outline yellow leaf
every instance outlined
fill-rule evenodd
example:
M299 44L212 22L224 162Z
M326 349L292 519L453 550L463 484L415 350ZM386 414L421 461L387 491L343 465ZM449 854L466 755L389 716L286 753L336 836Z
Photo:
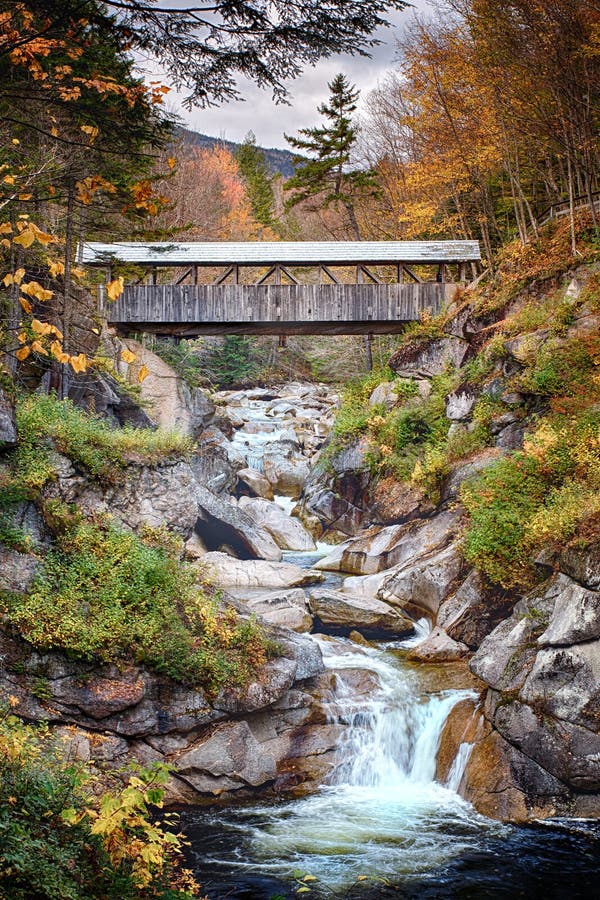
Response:
M62 346L59 340L57 340L52 342L50 346L50 353L61 363L65 363L69 362L69 356L62 348Z
M15 177L12 175L8 175L4 176L3 182L10 185L14 185L15 183Z
M43 355L48 355L48 353L39 340L34 340L31 345L31 349L36 352Z
M16 351L16 357L19 361L23 361L25 359L30 355L31 349L29 346L25 346Z
M167 163L168 167L172 170L175 166L178 160L174 157L169 157L168 159L167 157Z
M18 145L20 144L20 140L16 138L13 138L12 140L12 144L14 145Z
M41 302L51 299L53 295L52 291L44 289L37 281L32 281L21 286L21 290L26 294L36 299Z
M22 193L18 195L18 199L21 201L27 201L31 199L33 195L30 193Z
M121 360L127 364L133 363L136 359L136 355L128 349L124 349L121 354Z
M14 283L21 285L22 280L26 273L24 268L19 268L13 273Z
M82 352L78 355L69 357L69 362L73 369L76 373L83 372L87 369L87 360L86 356Z
M34 332L42 336L46 335L52 331L52 326L48 323L42 323L41 321L34 318L31 323L31 327Z
M56 261L50 263L48 267L50 274L52 278L56 278L60 275L64 275L64 264L60 261Z
M14 282L14 276L12 273L8 273L4 276L3 280L3 284L7 287L13 284Z
M106 288L106 292L109 299L114 301L122 294L124 287L124 280L122 276L119 276L108 284Z
M21 246L26 249L30 247L34 243L35 239L35 235L33 231L29 228L22 231L18 236L13 238L13 243Z
M31 313L32 309L32 305L30 304L28 300L23 297L19 297L19 302L24 311L28 314Z
M27 337L25 332L22 332L18 334L18 339L19 343L23 344L27 341Z
M99 130L97 127L89 125L82 125L81 130L85 133L90 136L91 142L98 136Z
M138 382L141 383L144 381L146 377L150 374L149 370L146 365L142 365L139 371L138 376Z
M7 234L12 233L12 227L10 223L8 222L2 222L4 223L0 223L0 234Z
M77 278L82 278L85 274L85 270L79 267L73 267L71 271L72 275Z
M45 246L50 243L56 243L57 239L53 236L39 229L36 225L32 223L29 228L33 231L36 240L40 243Z

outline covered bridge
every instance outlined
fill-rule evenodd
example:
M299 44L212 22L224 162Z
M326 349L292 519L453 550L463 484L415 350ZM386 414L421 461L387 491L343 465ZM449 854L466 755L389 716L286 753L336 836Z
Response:
M109 279L116 266L134 266L138 280L127 285L116 302L107 301L105 289L101 288L101 305L108 322L123 333L144 331L188 337L204 334L359 334L396 333L427 311L435 314L455 296L457 283L465 283L481 259L478 241L469 241L385 242L298 242L86 243L80 247L79 258L84 265L106 268Z

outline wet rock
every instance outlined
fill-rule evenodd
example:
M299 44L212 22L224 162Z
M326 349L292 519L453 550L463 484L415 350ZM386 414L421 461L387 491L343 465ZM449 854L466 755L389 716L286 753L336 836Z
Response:
M308 609L308 605L305 593L301 588L289 590L262 592L249 598L246 603L249 610L269 623L274 625L283 626L300 633L309 632L312 627L313 620Z
M361 628L365 630L385 632L395 634L411 634L414 628L414 623L383 602L369 598L357 598L339 591L319 589L310 592L309 603L311 611L323 624L351 629Z
M257 589L294 587L318 583L323 580L323 574L305 569L290 563L261 560L241 560L235 559L224 553L209 552L199 562L202 572L208 575L218 585L224 587L253 588Z
M259 498L240 497L239 508L249 515L257 525L269 533L280 549L299 551L308 551L317 549L314 540L299 521L287 515L282 508L275 503Z
M438 751L436 758L436 780L445 785L462 743L472 744L481 737L482 716L479 707L479 701L468 698L460 701L453 707L448 716L441 733Z
M467 764L460 792L482 814L499 820L517 823L539 818L547 818L557 813L557 803L568 800L568 788L528 757L515 748L497 732L488 727L487 735L476 743Z
M600 590L600 541L596 541L585 547L569 546L560 555L559 564L562 571L591 590Z
M393 478L385 478L370 488L370 500L364 517L368 522L381 525L403 524L418 518L429 516L434 510L434 506L421 490L415 486L406 483L400 482Z
M428 554L447 545L456 533L460 522L460 514L455 511L445 511L430 519L408 525L389 526L384 528L374 527L335 547L332 553L316 564L315 568L330 571L341 571L359 575L373 574L393 568Z
M469 653L469 649L465 644L456 642L441 628L436 626L423 642L410 650L407 655L410 660L421 662L440 663L453 662L464 657Z
M196 530L208 548L214 550L224 543L234 548L237 555L243 558L257 558L278 561L282 558L281 551L269 534L241 509L226 500L211 493L205 488L198 486L196 490L196 497L199 517L196 523Z
M8 449L14 447L17 442L17 430L14 403L9 398L3 389L0 386L0 449Z
M274 497L272 486L266 477L261 473L255 470L248 468L244 468L237 472L238 483L237 488L238 495L245 496L258 497L272 501Z
M27 594L40 567L39 561L33 557L11 550L0 547L0 590L16 593Z
M403 377L425 377L429 378L443 373L450 366L457 368L461 366L469 349L469 345L467 341L459 337L453 335L433 341L409 343L401 347L392 357L389 362L390 368L399 375Z
M464 575L465 563L456 545L451 545L427 557L421 557L413 563L409 562L392 570L384 579L377 595L382 600L418 619L425 615L434 621L442 603L450 596L459 581Z
M568 576L559 573L553 581L552 587L556 592L556 598L548 626L538 639L539 645L552 645L556 646L567 645L600 638L600 593L586 589L580 584L571 580Z
M453 595L440 606L436 622L454 640L465 644L471 649L476 649L487 635L491 633L498 624L510 614L515 601L508 592L488 585L482 575L476 570L472 570Z
M600 787L600 734L585 728L550 716L516 700L508 702L497 699L492 711L495 728L514 746L545 769L549 773L576 791L598 791ZM597 805L600 812L600 797L597 797Z

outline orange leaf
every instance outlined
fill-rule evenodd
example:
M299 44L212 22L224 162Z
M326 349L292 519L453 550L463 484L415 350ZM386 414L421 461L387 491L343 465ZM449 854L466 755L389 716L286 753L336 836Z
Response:
M146 365L142 365L139 371L138 376L138 383L142 383L150 373L149 370Z
M108 283L106 287L106 291L107 295L110 300L114 301L122 294L124 287L124 280L122 276L120 276L109 283Z
M34 340L31 345L31 349L36 352L43 355L48 355L48 353L39 340Z
M19 297L19 302L25 313L30 314L32 310L32 306L29 302L28 300L23 297Z
M122 351L121 356L121 360L127 364L130 364L136 360L136 355L130 350L126 348Z
M29 346L25 346L16 351L16 357L19 361L23 361L25 359L30 355L31 349Z

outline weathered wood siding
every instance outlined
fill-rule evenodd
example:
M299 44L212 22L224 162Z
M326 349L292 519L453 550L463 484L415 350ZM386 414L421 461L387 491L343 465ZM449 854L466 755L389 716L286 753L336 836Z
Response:
M385 332L400 330L406 322L418 320L422 311L437 313L456 289L455 285L433 283L415 284L397 284L256 285L157 285L127 286L119 299L115 303L108 302L101 296L102 309L109 323L123 330L148 330L157 332L186 334L253 333L336 333Z

